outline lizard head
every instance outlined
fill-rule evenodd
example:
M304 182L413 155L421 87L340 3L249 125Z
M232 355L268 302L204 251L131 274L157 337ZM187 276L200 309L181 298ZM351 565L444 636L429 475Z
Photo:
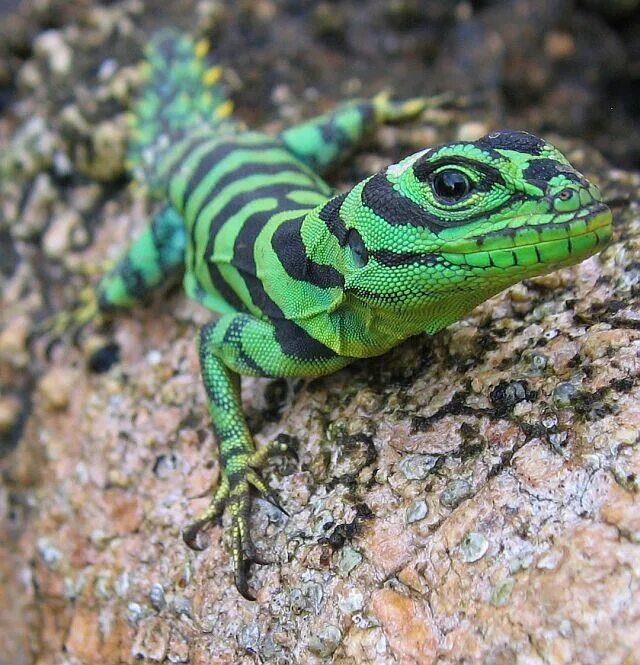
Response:
M432 332L459 318L477 304L517 281L580 262L601 249L611 237L612 216L597 187L587 181L554 146L526 132L497 131L474 142L458 142L416 153L378 173L357 187L358 206L346 200L342 210L353 225L348 241L353 257L345 281L346 290L370 307L427 314L425 330Z

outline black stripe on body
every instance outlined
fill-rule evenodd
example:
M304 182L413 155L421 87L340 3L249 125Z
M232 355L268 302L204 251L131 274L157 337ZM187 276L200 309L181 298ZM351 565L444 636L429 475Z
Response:
M295 160L272 165L260 165L258 153L255 162L249 162L226 174L213 186L194 215L191 231L192 248L198 247L195 241L198 228L203 224L209 224L207 245L205 249L205 258L213 286L227 302L239 312L248 311L239 296L225 279L217 265L211 260L217 235L226 222L250 202L264 198L275 198L279 204L272 210L255 213L246 219L235 240L232 264L244 281L253 303L274 325L276 338L283 352L289 356L308 361L318 361L335 358L335 352L313 338L301 327L293 321L287 320L282 310L270 297L257 275L254 255L255 241L260 232L273 215L283 211L301 209L306 207L287 198L287 194L297 192L324 193L310 175L308 186L301 185L271 184L235 195L211 220L205 219L203 213L211 202L229 185L251 175L263 174L267 175L299 169ZM203 158L191 177L184 200L185 206L199 183L221 157L219 152L216 160L210 156L216 149ZM228 154L234 150L261 149L271 149L280 147L281 143L268 141L263 144L224 144L221 153ZM197 280L197 271L193 265L192 270ZM301 173L306 175L306 171L300 169ZM197 257L194 250L194 263Z
M211 188L195 215L191 227L192 242L194 247L198 227L205 221L201 218L203 211L217 198L224 188L249 176L261 174L270 175L294 170L299 167L294 163L289 164L285 163L276 165L273 170L260 165L259 156L255 156L258 161L241 165L226 175ZM318 192L318 188L314 187L310 178L309 186L288 187L286 184L266 185L249 192L244 192L234 196L216 216L211 220L209 232L210 238L214 239L220 229L228 219L250 201L260 198L269 197L277 197L281 194L296 190Z
M239 302L238 297L224 278L211 258L213 254L217 234L229 218L236 214L251 201L264 198L275 198L278 203L275 209L261 212L257 212L247 218L242 227L238 230L234 244L234 250L232 264L244 277L245 273L255 274L256 269L253 255L255 240L264 226L268 222L272 215L282 211L299 209L304 206L294 203L285 197L290 191L304 191L317 192L315 188L304 188L300 186L288 186L284 183L266 186L240 194L231 199L215 217L210 223L209 236L205 252L205 259L209 267L210 277L215 288L219 290L227 302L235 306ZM242 305L238 311L246 311L246 306ZM230 294L235 293L235 301Z
M254 162L246 163L224 176L216 183L215 187L218 191L222 191L226 187L242 179L256 175L274 175L284 171L290 171L296 169L298 165L294 162L268 163L264 164L258 161ZM286 187L286 185L280 185L280 187Z
M245 352L242 343L242 336L243 332L250 320L246 317L238 316L234 317L224 335L223 342L232 345L237 352L241 362L245 364L247 368L261 376L268 376L269 374L249 355Z
M302 225L304 217L283 222L278 228L273 235L271 244L280 262L288 275L297 280L306 282L322 288L344 287L344 276L332 266L317 263L308 256L302 237Z
M318 361L334 359L338 356L334 351L309 335L303 328L293 321L283 318L274 318L271 323L274 325L276 338L283 352L287 355L294 358L307 361ZM253 296L253 290L262 288L261 283L256 279L253 285L247 284Z
M286 185L272 185L234 196L211 221L208 233L209 238L205 251L205 259L212 284L227 303L240 312L247 311L247 307L224 278L218 266L210 260L217 234L227 220L251 200L265 196L277 195L286 189ZM196 250L197 246L196 238L199 227L206 221L200 218L202 213L206 208L226 187L251 175L263 174L267 175L274 174L289 170L293 166L286 163L261 165L258 152L255 159L259 161L244 163L221 177L206 194L199 208L194 215L190 230L191 244L193 249L190 270L197 277L198 272L196 266L198 258ZM270 149L280 146L277 142L269 140L254 144L242 144L234 141L217 146L203 157L189 180L183 199L183 209L188 206L189 199L202 181L220 160L236 151Z
M189 155L200 148L204 144L211 141L214 138L209 130L204 134L200 134L196 131L180 142L180 147L181 153L176 159L175 157L170 165L165 177L166 181L169 182L179 173L186 159L188 159ZM166 168L166 166L163 162L162 166Z
M256 213L246 219L235 240L232 264L242 276L253 303L274 325L276 338L283 352L288 355L302 360L317 361L333 358L337 355L330 349L310 336L306 331L294 322L286 319L283 312L267 293L262 283L256 275L256 268L254 254L255 241L261 230L273 215L288 210L295 210L304 207L287 198L287 193L304 191L317 192L316 188L297 185L270 185L238 195L231 200L212 221L206 253L209 274L213 285L227 302L240 312L247 311L246 306L221 273L218 266L211 260L217 233L228 219L239 211L252 200L274 197L279 202L275 209Z
M214 147L201 158L197 166L189 177L183 195L182 208L185 209L190 198L201 183L218 163L228 156L237 151L244 150L259 150L277 147L276 143L269 141L253 144L241 144L235 139L231 139L227 142L222 142ZM220 191L224 186L241 178L244 175L238 172L245 167L239 167L221 178L206 198L204 203L196 213L196 217L211 199L211 195Z
M326 225L331 234L335 236L341 246L345 246L347 242L347 237L348 231L340 213L340 208L349 193L344 193L329 200L322 208L319 213L319 219L323 221Z
M217 263L207 259L206 263L210 280L214 287L219 293L224 300L238 312L248 312L247 306L224 278ZM203 288L198 281L198 286L201 290ZM209 252L209 245L206 250Z
M387 267L396 267L412 265L416 264L432 266L440 262L440 255L433 253L398 253L387 250L376 250L369 253L378 263Z
M291 191L318 191L310 187L306 190L300 186L272 185L256 190L250 194L251 200L245 195L238 196L226 206L220 215L216 217L216 227L220 228L224 222L221 218L227 219L253 199L273 196L278 199L279 206L274 210L256 213L248 218L239 232L234 245L233 265L238 270L244 281L253 303L271 322L274 327L276 338L283 352L288 356L307 361L318 361L336 358L335 352L308 334L303 328L293 321L286 319L284 313L268 294L261 281L256 275L256 267L254 255L255 242L261 230L273 215L286 210L293 210L302 207L285 197ZM211 255L216 236L213 229L207 248L207 256Z

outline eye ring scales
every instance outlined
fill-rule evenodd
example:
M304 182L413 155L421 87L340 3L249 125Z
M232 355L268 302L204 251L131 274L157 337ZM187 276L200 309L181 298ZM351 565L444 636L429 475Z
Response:
M434 174L431 182L431 186L435 196L441 202L449 205L457 203L466 197L470 192L472 188L472 184L468 176L462 172L456 169L445 169Z

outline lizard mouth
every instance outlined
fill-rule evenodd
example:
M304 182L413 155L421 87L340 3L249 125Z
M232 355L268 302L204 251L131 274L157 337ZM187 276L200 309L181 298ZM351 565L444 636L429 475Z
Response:
M545 270L571 265L581 261L598 251L610 240L612 229L612 215L610 210L605 204L597 203L582 209L569 218L565 215L553 215L548 222L522 224L521 228L508 228L488 233L482 238L467 239L461 242L451 243L442 254L453 263L466 265L473 268L500 268L505 269L517 267L536 272L536 267L544 266Z

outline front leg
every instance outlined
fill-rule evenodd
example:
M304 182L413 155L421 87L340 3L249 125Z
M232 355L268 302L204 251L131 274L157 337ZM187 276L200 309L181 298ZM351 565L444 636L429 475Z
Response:
M382 124L396 124L416 117L430 104L437 105L441 103L439 98L418 98L401 101L392 101L387 94L381 94L371 100L353 101L341 104L332 111L285 130L281 133L280 138L294 154L322 176L337 166L363 143L364 139Z
M270 376L317 376L335 371L351 360L340 356L326 357L295 357L284 352L279 341L277 331L273 325L245 314L228 314L201 329L199 340L199 352L202 375L207 395L209 409L218 441L222 469L221 482L210 505L183 533L184 540L191 548L198 549L197 536L202 528L219 518L225 506L229 508L232 520L232 543L236 586L245 599L254 599L249 591L247 581L247 563L262 563L255 554L248 529L251 487L276 506L278 502L258 472L270 454L287 452L286 445L276 441L256 451L241 405L239 374Z

